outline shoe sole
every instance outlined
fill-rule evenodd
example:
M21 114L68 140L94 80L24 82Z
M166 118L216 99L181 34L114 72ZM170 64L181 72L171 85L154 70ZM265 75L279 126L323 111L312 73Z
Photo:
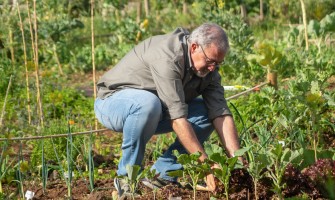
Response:
M114 186L116 189L118 193L118 197L121 197L122 195L122 191L118 178L114 178Z
M156 185L151 182L149 181L151 180L145 179L141 180L141 182L147 187L153 190L155 189L159 189L162 188Z

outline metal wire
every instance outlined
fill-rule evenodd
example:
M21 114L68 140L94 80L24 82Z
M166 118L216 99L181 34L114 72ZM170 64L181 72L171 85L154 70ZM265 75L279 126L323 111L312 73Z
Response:
M37 140L49 138L55 138L64 137L68 137L69 135L68 133L64 133L66 134L49 135L45 136L37 136L23 137L5 138L0 138L0 142L3 141L8 141L27 140ZM228 100L234 99L238 97L253 91L258 88L262 87L270 83L268 82L264 82L254 87L237 94L227 98L225 99ZM72 136L89 134L101 132L109 130L110 129L101 129L97 130L93 130L89 131L79 132L70 133Z

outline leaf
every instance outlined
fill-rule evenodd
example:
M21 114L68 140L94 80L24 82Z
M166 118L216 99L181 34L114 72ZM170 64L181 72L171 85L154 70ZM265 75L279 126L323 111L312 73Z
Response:
M173 171L167 172L168 175L172 177L183 177L183 170L177 170Z
M238 157L244 155L244 153L250 150L251 146L247 147L245 147L238 150L234 152L234 156Z
M325 94L323 95L326 100L328 100L328 102L327 102L329 106L335 106L335 102L334 98L327 94Z
M320 22L320 26L322 30L323 34L328 34L326 33L335 31L335 12L334 12L330 14L325 16Z
M205 149L208 156L209 156L215 153L222 153L223 151L222 147L218 146L220 145L214 144L210 144L206 143L205 145Z
M222 155L219 153L216 153L212 154L210 157L209 155L209 159L219 164L220 164L221 167L225 165L227 158L227 157L228 156Z
M315 20L311 20L308 25L308 33L313 34L315 34L318 38L320 34L320 28L321 30L320 24L319 22Z
M134 166L128 165L127 164L126 168L129 180L134 181L135 181L140 171L141 167L137 165L132 165Z

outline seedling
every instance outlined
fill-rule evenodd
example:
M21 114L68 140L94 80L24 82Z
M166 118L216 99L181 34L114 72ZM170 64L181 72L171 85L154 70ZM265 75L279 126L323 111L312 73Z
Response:
M193 154L183 154L177 155L179 154L175 152L177 159L178 163L182 164L183 166L183 170L178 170L168 173L171 176L175 176L182 177L187 183L187 177L191 177L191 185L193 189L193 198L196 199L196 193L197 187L196 187L199 181L199 180L204 178L206 174L208 174L210 170L210 166L208 162L201 162L199 159L202 153L198 152L197 152Z
M273 188L272 190L276 193L279 198L279 199L283 199L282 191L286 186L286 185L283 181L284 174L287 166L295 159L300 155L298 151L297 150L293 151L292 151L288 148L283 149L283 146L280 144L276 144L269 152L269 157L268 157L270 162L268 166L267 176L272 179L273 183Z
M139 181L146 175L148 170L150 170L150 168L148 168L144 170L141 172L141 167L137 165L133 165L133 166L128 165L126 166L127 174L126 181L127 181L129 185L131 190L132 198L135 199L135 196L136 190L138 186Z
M251 160L247 169L253 180L254 188L255 199L258 200L258 184L260 179L264 177L264 171L269 163L269 160L267 159L267 155L262 153L257 154L250 151L248 155Z
M242 163L239 162L238 157L238 156L242 156L248 149L245 148L235 152L235 156L230 158L227 157L223 152L223 151L214 153L209 155L209 159L214 162L218 164L220 167L220 169L216 168L213 169L214 173L215 176L223 183L225 190L225 195L227 200L228 200L229 194L229 180L231 176L231 172L235 169L239 168L243 168Z

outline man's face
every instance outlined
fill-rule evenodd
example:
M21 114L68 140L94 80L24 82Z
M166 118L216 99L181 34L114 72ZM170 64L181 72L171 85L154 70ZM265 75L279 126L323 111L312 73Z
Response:
M208 73L213 71L223 62L225 54L219 51L215 44L212 44L209 46L207 48L195 43L191 43L191 59L193 63L193 69L196 75L200 77L205 77Z

